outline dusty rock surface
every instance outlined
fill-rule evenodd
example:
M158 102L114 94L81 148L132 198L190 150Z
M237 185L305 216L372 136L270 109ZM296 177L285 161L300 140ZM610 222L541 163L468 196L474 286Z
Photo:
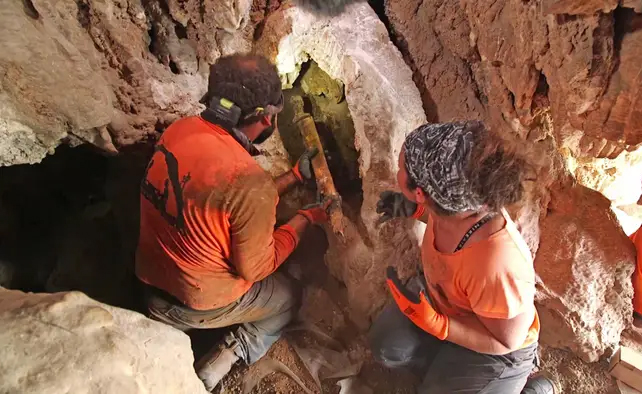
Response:
M615 8L617 1L529 1L505 0L494 2L462 1L456 2L404 0L387 2L387 13L399 41L406 49L405 53L416 74L416 79L423 94L428 117L444 121L454 117L482 117L493 120L494 124L526 134L536 125L538 109L549 106L554 122L554 134L560 145L572 147L576 154L597 157L614 157L622 151L642 142L636 93L639 89L640 51L638 26L642 17L629 7ZM585 13L581 8L589 10L588 15L567 15Z
M107 81L100 73L100 56L86 32L76 19L77 9L75 2L36 2L32 9L21 2L3 1L0 14L3 31L0 43L4 49L0 55L1 88L0 93L0 165L38 162L68 134L72 133L84 140L92 141L102 136L97 129L108 124L112 117L114 96Z
M341 16L330 18L318 18L297 7L283 7L266 19L264 32L282 32L259 37L256 49L274 57L281 74L297 74L300 64L312 58L329 76L342 82L345 87L345 96L355 128L354 144L359 154L359 172L362 180L363 202L357 218L347 224L345 238L330 236L330 247L326 259L332 273L346 285L351 313L356 324L363 328L367 327L372 316L385 301L384 273L386 265L398 265L403 276L413 270L419 262L416 235L403 223L398 222L379 227L375 225L377 216L374 210L379 193L387 188L395 188L398 153L406 134L425 121L418 91L412 81L412 77L399 52L389 39L385 26L367 4L354 4Z
M586 361L593 362L619 344L622 331L632 323L632 300L633 293L629 281L634 268L635 252L618 224L614 214L609 211L610 202L600 194L577 185L553 193L548 213L541 223L541 237L539 250L535 262L535 268L539 277L537 303L542 325L541 342L557 347L568 348Z
M89 142L110 153L160 131L178 117L200 111L199 101L206 89L208 67L220 56L237 52L247 52L251 49L254 30L266 11L266 3L257 2L253 9L250 0L207 1L141 0L74 1L28 0L24 2L4 1L0 17L3 32L0 43L4 49L0 55L0 165L38 162L62 142Z
M396 158L405 134L425 121L480 118L526 141L553 159L552 168L538 173L526 204L517 208L528 243L538 254L535 265L540 278L538 299L545 343L573 351L570 373L594 373L577 359L594 360L608 355L629 322L631 286L628 277L634 261L631 248L604 199L566 179L568 169L582 184L602 192L624 209L635 199L635 191L621 189L624 167L641 163L635 148L642 140L642 113L640 109L642 5L638 0L578 0L493 1L393 0L386 2L391 30L402 53L388 40L389 32L366 3L350 6L344 15L321 19L281 1L141 0L27 0L23 3L6 1L0 9L0 22L6 34L0 35L0 166L38 162L63 141L73 145L86 141L110 153L159 132L178 117L199 111L209 65L222 55L251 49L253 36L259 37L254 49L276 60L287 87L299 76L302 63L312 58L331 77L342 82L354 127L354 144L358 151L363 201L343 208L350 220L344 238L330 236L326 261L331 273L347 287L329 295L320 290L307 301L319 305L338 304L320 322L333 334L354 342L387 297L382 275L387 265L396 265L403 277L410 273L419 261L415 232L407 223L396 222L376 227L374 208L379 191L395 187ZM27 247L35 262L39 250L55 250L57 258L39 280L50 290L84 288L102 299L122 306L132 293L131 272L117 266L129 264L136 239L137 165L121 164L128 180L108 183L102 201L79 204L84 208L50 231L59 233L43 247ZM278 134L262 147L261 165L276 176L289 168L293 160ZM95 286L116 266L124 300L111 289ZM12 265L0 263L0 280L5 284L21 278ZM0 202L0 234L11 238L12 228L5 219L19 216L1 211L6 205ZM324 90L308 84L307 90L335 101L341 100L342 89ZM304 193L282 200L290 212L298 208ZM564 368L566 357L552 352L550 368ZM277 381L265 390L296 391L296 387ZM275 350L284 362L292 357L286 345ZM384 372L373 367L370 378L383 377ZM85 265L87 258L98 261L93 270ZM94 259L96 248L111 251ZM391 392L383 381L380 392ZM113 232L104 238L102 228ZM623 184L634 184L634 176Z
M618 343L621 332L629 324L631 287L629 278L634 262L632 249L609 208L610 202L588 189L576 186L567 178L569 168L581 183L609 193L611 199L630 202L636 190L617 190L615 177L638 159L617 157L641 143L639 106L633 104L638 99L641 46L637 42L640 31L637 27L641 17L628 4L611 1L542 0L525 2L516 0L482 1L401 0L386 2L386 12L396 39L413 71L429 121L479 118L508 135L517 136L552 161L534 176L537 184L529 193L531 201L519 212L532 216L518 219L527 223L522 229L532 249L538 251L535 262L540 281L538 303L542 316L542 340L557 346L570 349L585 360L596 360ZM629 176L628 185L636 183Z
M560 385L562 389L562 393L577 394L619 394L620 392L616 385L616 381L607 373L608 363L604 361L593 363L587 363L583 361L569 352L553 348L543 346L540 350L541 358L541 368L546 371L550 372Z
M189 339L186 335L160 323L152 321L139 314L99 303L78 292L46 294L27 294L19 291L0 289L0 341L3 345L3 356L0 360L0 391L8 393L137 393L164 392L193 394L206 392L192 367L193 359Z

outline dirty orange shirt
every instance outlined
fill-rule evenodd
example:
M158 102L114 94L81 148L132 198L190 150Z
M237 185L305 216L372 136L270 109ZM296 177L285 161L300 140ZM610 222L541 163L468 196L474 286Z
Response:
M499 319L512 319L534 305L535 285L535 275L531 253L523 238L507 213L503 211L506 222L505 227L487 239L472 243L467 247L453 253L442 253L435 248L432 217L428 222L422 245L422 258L429 294L440 313L450 316L474 314L481 317ZM522 348L535 343L539 336L539 318L535 310L532 324Z
M630 237L635 246L637 254L637 261L635 270L633 276L632 280L633 284L634 292L633 304L634 312L637 318L642 318L642 227L633 234Z
M274 272L293 250L298 242L297 234L291 226L286 225L274 230L278 197L276 186L272 179L228 132L198 117L188 117L175 122L163 134L158 142L141 187L140 234L136 257L136 274L140 280L172 295L189 307L199 310L208 310L228 305L244 294L253 284Z

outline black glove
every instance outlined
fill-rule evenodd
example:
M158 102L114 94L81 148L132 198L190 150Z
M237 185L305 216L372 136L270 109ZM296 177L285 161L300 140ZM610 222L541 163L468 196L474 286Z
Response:
M297 161L295 165L292 170L295 176L300 182L304 182L312 179L314 174L312 164L312 160L319 152L318 148L314 148L305 151L300 157Z
M409 200L400 192L385 191L380 194L380 198L377 204L376 212L381 215L378 221L380 224L393 218L400 217L411 217L416 212L418 207L417 204Z

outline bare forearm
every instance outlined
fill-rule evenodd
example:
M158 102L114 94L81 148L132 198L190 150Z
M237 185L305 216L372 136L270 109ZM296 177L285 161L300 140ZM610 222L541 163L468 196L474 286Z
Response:
M275 178L274 181L276 185L279 197L281 196L299 182L298 180L292 171L289 171Z
M448 341L479 353L495 355L503 355L511 352L515 350L507 347L502 342L495 338L492 334L480 321L475 315L463 316L449 317L449 331L447 339Z

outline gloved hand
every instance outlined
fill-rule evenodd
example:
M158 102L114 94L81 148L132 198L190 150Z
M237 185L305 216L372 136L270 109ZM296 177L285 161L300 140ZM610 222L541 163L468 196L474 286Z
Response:
M322 224L328 222L329 218L329 208L336 199L330 198L326 198L319 202L305 206L300 210L297 213L303 216L312 224Z
M387 269L387 284L395 301L402 312L417 326L425 331L441 340L445 340L448 336L449 330L449 321L448 317L437 312L427 299L423 291L420 292L418 296L408 291L400 282L395 269L389 266Z
M319 152L318 148L314 148L305 151L300 157L297 161L292 169L294 176L301 182L303 182L311 180L313 176L312 160Z
M380 198L377 204L376 212L381 215L378 221L380 224L393 218L400 217L410 217L419 218L424 211L415 203L409 200L400 192L389 191L385 191L380 194Z

